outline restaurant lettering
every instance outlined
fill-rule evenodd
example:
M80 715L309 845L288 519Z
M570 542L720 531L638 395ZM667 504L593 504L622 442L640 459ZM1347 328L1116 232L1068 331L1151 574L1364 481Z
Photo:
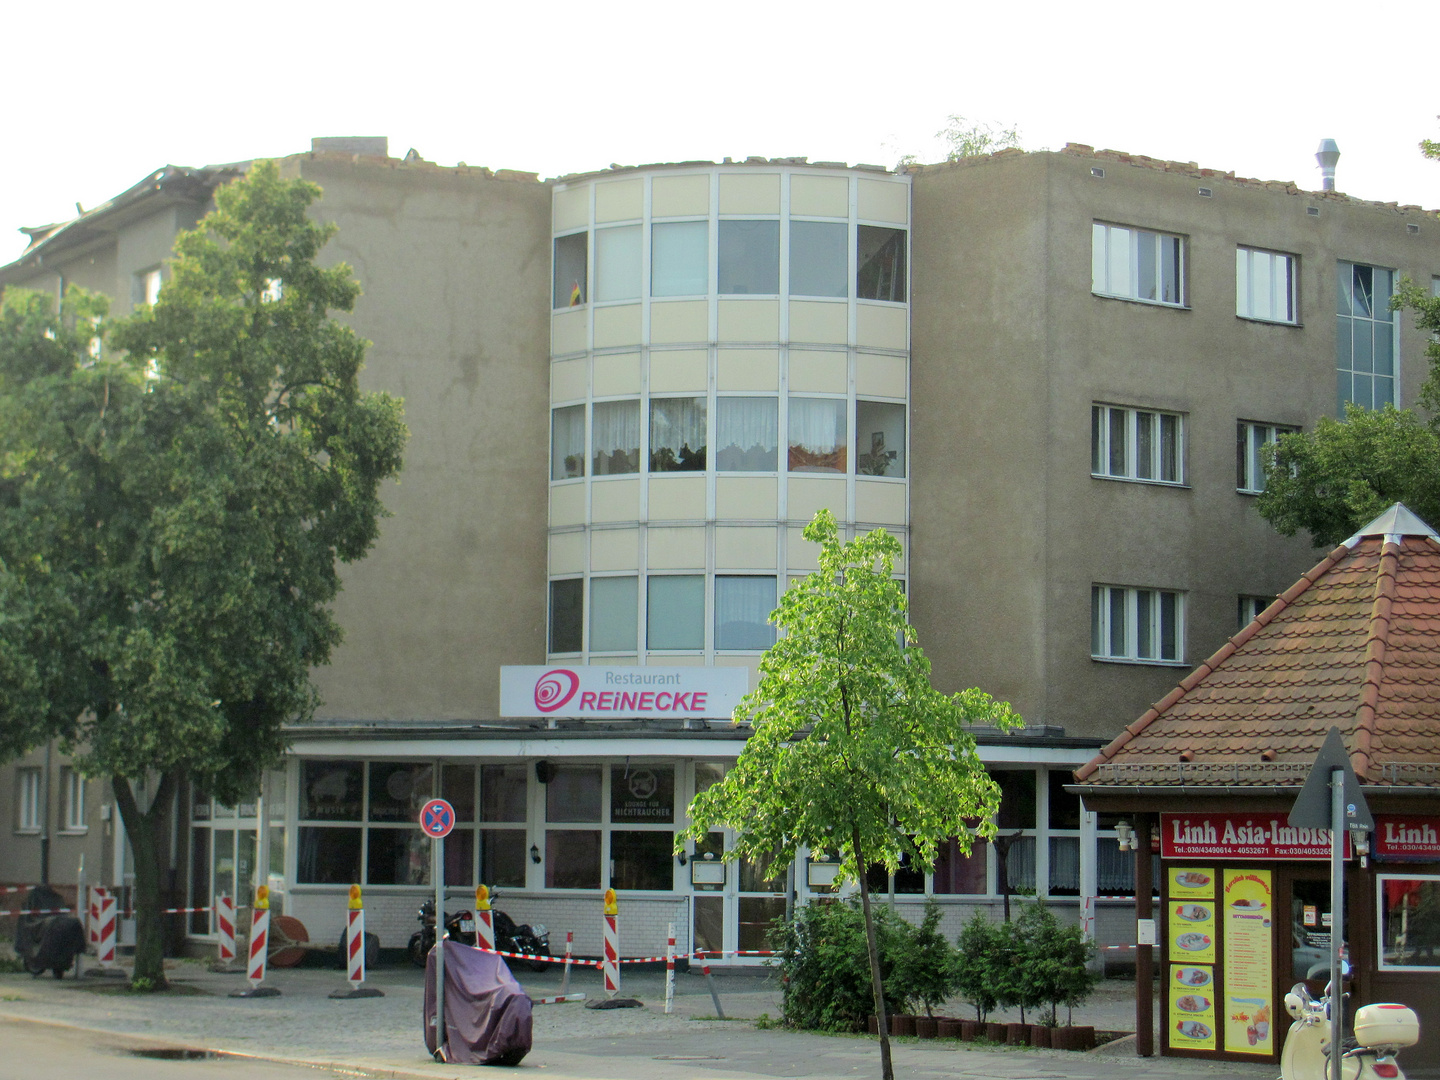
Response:
M1212 814L1161 814L1161 853L1164 858L1221 857L1241 859L1325 859L1330 855L1331 833L1328 829L1299 828L1289 825L1283 815L1216 813ZM1351 851L1347 835L1343 854L1348 858Z
M1390 815L1380 814L1375 816L1376 830L1374 840L1376 858L1384 860L1419 861L1440 861L1440 817L1416 815Z
M749 673L745 668L711 667L666 668L642 666L614 667L578 665L572 667L506 666L501 668L501 717L646 718L730 718L748 688Z

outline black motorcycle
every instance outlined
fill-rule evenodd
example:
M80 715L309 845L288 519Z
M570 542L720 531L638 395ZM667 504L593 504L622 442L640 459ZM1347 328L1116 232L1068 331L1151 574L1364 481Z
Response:
M547 928L542 925L517 924L501 910L491 909L497 951L537 957L523 961L534 971L545 971L549 961L537 958L550 956L550 946ZM411 936L408 948L409 958L418 967L424 967L427 955L435 943L435 925L434 902L426 900L416 915L422 927ZM445 913L446 937L459 943L474 946L476 942L476 915L473 911L465 910L453 914ZM506 958L509 963L515 958Z
M80 921L71 914L54 914L20 915L17 921L13 948L27 971L37 977L49 968L58 980L73 964L76 956L85 951L87 941ZM30 889L25 898L23 911L52 911L66 906L63 898L53 889L42 885Z

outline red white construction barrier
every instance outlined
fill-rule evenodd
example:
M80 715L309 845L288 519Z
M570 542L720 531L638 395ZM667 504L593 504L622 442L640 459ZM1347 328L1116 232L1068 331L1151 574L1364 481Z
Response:
M664 1013L669 1014L673 1012L675 965L675 924L671 922L668 926L666 961L666 988Z
M0 911L0 915L9 916L50 915L54 914L71 913L74 909L67 907L62 908L50 909L28 909Z
M608 997L612 998L618 993L620 976L619 961L618 910L615 891L607 888L604 895L603 953L603 967L605 990Z
M97 958L102 967L108 971L115 962L116 945L118 926L118 898L106 894L100 900L98 921Z
M258 989L266 977L270 915L267 896L263 898L258 897L252 911L252 925L249 943L249 959L247 969L247 977L254 989ZM260 885L258 892L267 888Z
M530 998L532 1005L537 1005L561 1003L573 1001L581 1001L585 1000L587 995L584 993L576 993L540 998Z
M481 884L475 889L476 941L476 947L492 951L495 947L495 937L493 921L493 913L489 900L489 891L487 886Z
M235 909L233 899L224 893L216 897L215 909L217 940L217 959L220 964L231 964L236 958L235 925Z
M93 886L88 891L87 909L88 941L90 947L98 950L99 938L100 908L102 900L107 893L105 888L101 886Z

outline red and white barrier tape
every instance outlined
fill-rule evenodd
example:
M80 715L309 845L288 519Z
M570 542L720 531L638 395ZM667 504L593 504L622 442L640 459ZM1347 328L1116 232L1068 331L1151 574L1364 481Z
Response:
M8 911L0 911L0 916L11 915L15 916L38 915L48 915L66 913L71 913L74 909L68 908L48 909L28 909Z

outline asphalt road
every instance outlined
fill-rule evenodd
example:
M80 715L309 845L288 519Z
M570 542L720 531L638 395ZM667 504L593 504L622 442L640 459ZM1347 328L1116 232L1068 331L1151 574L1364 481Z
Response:
M35 1022L0 1019L0 1080L327 1080L342 1077L352 1080L353 1074L228 1055L197 1059L193 1057L169 1058L152 1056L157 1053L184 1053L183 1049L162 1040L143 1039Z

